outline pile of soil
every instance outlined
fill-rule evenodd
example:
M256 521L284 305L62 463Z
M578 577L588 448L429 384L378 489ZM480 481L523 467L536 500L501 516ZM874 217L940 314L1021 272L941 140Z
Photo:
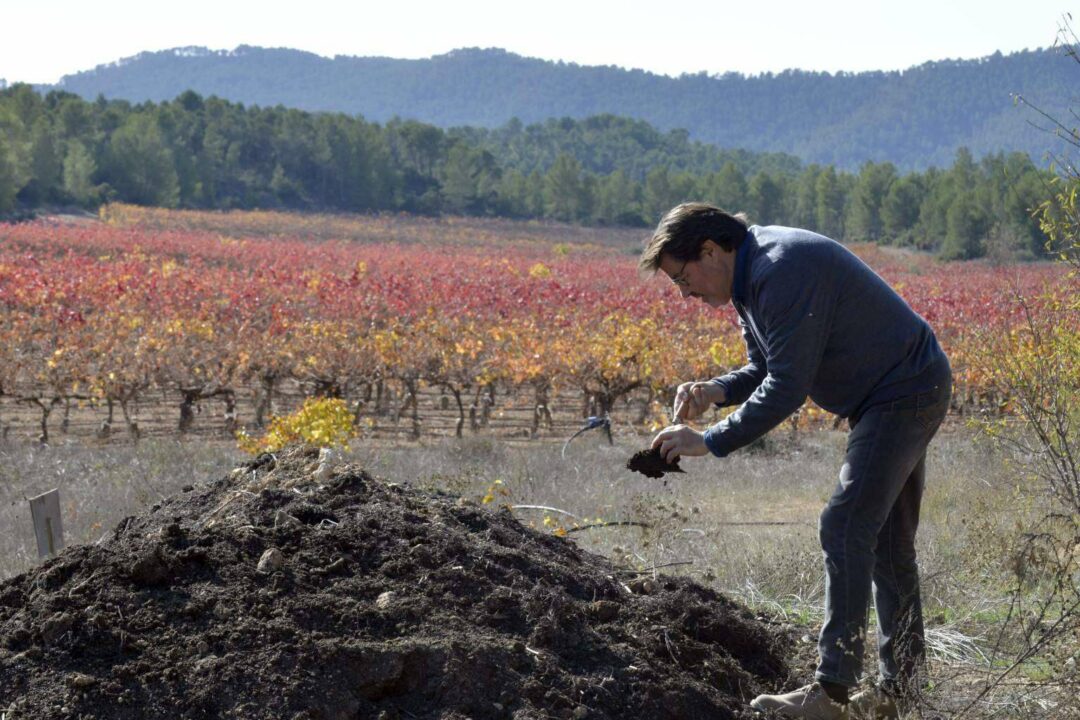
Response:
M507 511L488 510L450 495L421 491L374 478L356 466L325 467L314 452L297 450L276 457L262 456L213 484L177 495L139 517L126 518L101 544L70 548L37 569L0 584L0 709L7 718L383 718L750 718L747 702L757 693L790 684L780 633L718 594L686 579L651 575L630 578L601 557L579 549L572 541L527 529Z

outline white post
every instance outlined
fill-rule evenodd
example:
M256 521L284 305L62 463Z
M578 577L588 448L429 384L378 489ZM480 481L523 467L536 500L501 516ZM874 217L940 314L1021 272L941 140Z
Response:
M38 547L39 559L54 555L64 547L63 533L58 490L54 489L29 500L34 528Z

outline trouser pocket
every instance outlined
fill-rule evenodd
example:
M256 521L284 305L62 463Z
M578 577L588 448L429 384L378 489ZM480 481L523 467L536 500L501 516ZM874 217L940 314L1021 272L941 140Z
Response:
M949 388L944 388L938 392L934 398L926 398L925 404L921 395L913 417L928 431L935 431L943 420L947 412L951 393Z

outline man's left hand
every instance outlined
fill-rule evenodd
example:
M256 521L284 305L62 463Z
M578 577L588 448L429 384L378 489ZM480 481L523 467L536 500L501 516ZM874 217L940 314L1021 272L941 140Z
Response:
M660 449L660 453L667 463L671 463L681 457L703 456L710 452L704 441L703 433L695 430L687 425L675 425L666 428L658 433L653 440L651 447Z

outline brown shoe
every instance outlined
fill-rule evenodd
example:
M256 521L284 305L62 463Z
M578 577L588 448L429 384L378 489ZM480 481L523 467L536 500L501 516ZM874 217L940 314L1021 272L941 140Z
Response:
M876 685L852 696L849 705L851 720L899 720L900 715L894 698Z
M754 710L777 712L792 718L803 718L807 720L849 720L849 713L847 705L836 702L829 697L818 682L789 693L781 695L760 695L749 704Z

